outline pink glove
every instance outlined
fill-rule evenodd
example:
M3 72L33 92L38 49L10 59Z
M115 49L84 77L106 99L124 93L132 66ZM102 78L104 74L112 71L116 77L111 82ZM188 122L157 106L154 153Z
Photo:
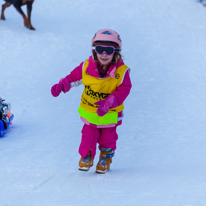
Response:
M61 90L65 93L69 91L71 87L70 83L67 77L66 77L62 79L58 82L63 84L63 90Z
M107 112L108 114L108 112L110 108L114 108L118 106L118 102L116 96L112 95L110 95L110 96L105 99L106 100L101 100L97 102L93 103L96 105L100 105L99 106L97 110L97 114L100 116L104 116Z
M56 84L52 86L51 91L52 95L55 97L60 96L58 95L62 92L60 91L63 91L63 87L64 87L62 83L58 83L60 84Z
M56 84L52 86L51 91L52 95L55 97L59 96L59 95L61 92L62 91L65 93L69 91L71 87L70 83L67 77L64 78L59 81L59 84Z

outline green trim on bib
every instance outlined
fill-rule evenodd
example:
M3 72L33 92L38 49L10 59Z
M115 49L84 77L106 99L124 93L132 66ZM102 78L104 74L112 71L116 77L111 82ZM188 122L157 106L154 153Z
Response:
M118 113L116 112L108 113L101 117L100 116L99 117L97 113L93 113L88 111L84 109L80 106L78 109L78 111L80 114L80 116L87 120L89 122L96 125L104 125L113 124L113 123L117 124L118 120Z

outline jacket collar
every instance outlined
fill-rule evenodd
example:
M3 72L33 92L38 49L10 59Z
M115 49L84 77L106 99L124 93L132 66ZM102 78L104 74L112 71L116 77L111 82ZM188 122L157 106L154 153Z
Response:
M88 60L89 60L89 63L87 68L86 71L89 75L94 77L101 78L101 77L98 70L98 62L94 61L92 56L90 56ZM107 76L112 76L110 77L115 78L114 72L115 72L117 68L124 64L124 62L118 62L116 63L111 63L108 71L106 76L103 78L109 77Z

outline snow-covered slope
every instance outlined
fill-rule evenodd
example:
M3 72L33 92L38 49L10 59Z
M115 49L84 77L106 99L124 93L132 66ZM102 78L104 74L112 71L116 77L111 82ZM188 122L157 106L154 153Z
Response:
M206 206L206 131L205 127L206 123L206 43L205 39L206 29L206 9L194 0L153 1L135 0L92 1L72 0L61 2L40 0L36 0L33 7L32 22L37 31L30 31L23 27L23 22L19 14L11 7L5 11L6 21L0 21L0 96L10 102L15 116L13 124L4 138L0 138L0 206L80 206L113 205L124 206L128 205L153 206ZM123 54L125 63L131 68L131 76L133 87L130 95L125 103L125 115L122 126L118 128L119 137L117 150L111 166L111 171L104 175L95 174L95 166L88 172L78 172L78 162L80 158L78 149L81 138L82 123L77 112L83 87L72 89L68 94L62 94L57 98L53 98L50 93L51 86L56 83L89 56L91 40L95 32L103 28L110 28L119 32L123 41ZM96 165L98 158L98 152L95 161Z

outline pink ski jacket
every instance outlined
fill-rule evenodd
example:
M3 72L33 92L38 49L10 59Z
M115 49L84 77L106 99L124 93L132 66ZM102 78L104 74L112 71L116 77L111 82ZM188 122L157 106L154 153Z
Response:
M83 70L84 62L83 62L78 66L68 75L65 78L61 79L59 83L63 83L64 87L64 92L68 92L72 87L76 87L82 84L82 74ZM128 69L125 74L122 82L121 85L116 88L116 91L112 92L111 95L113 95L117 98L118 104L117 106L121 105L127 97L129 94L132 86L129 74L130 73L130 69ZM99 78L102 78L99 73L98 68L98 63L94 61L92 56L90 56L88 60L89 60L89 63L87 68L86 71L88 75ZM105 77L104 78L111 76L112 78L116 77L114 75L115 70L122 65L124 65L124 62L118 62L116 63L112 63L109 68ZM110 125L109 127L113 127L122 124L123 112L119 112L118 115L118 123L113 125ZM84 123L93 127L97 127L97 125L94 125L88 122L81 118ZM106 127L108 127L108 126L109 125L105 126Z

